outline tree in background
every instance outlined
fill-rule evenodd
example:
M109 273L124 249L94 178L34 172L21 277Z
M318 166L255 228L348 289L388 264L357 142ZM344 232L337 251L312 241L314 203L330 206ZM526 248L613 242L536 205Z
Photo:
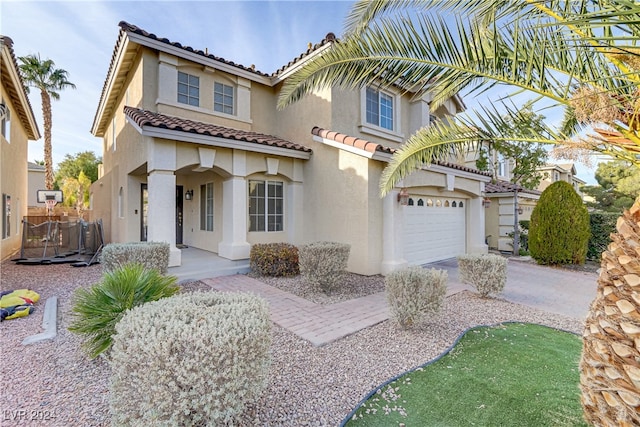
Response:
M590 233L589 214L580 197L569 183L564 181L556 181L544 190L532 213L529 228L529 249L532 257L540 264L548 265L581 264L585 261Z
M84 210L88 208L89 204L89 190L91 183L91 181L82 170L77 178L69 177L65 177L60 188L65 196L63 205L70 206L75 208L79 217L81 217Z
M497 157L493 153L499 153L505 159L513 159L515 164L511 171L511 182L516 183L527 189L537 189L542 177L537 170L546 164L549 155L543 143L528 143L500 140L489 142L489 146L482 147L479 151L479 157L475 165L481 170L493 170L493 180L497 180L496 172L498 168ZM524 126L535 129L541 133L545 133L544 116L533 111L529 103L517 112L518 118L514 120L509 116L504 117L505 123L511 126Z
M64 179L69 177L77 179L82 171L90 181L92 183L98 179L98 167L102 162L102 158L90 151L85 151L74 155L66 154L63 160L58 165L55 176L55 185L61 186Z
M595 174L595 178L599 185L595 186L582 186L582 192L594 198L594 201L587 202L587 206L601 212L613 212L620 213L625 209L630 208L634 201L640 194L640 168L635 168L627 162L621 161L611 161L599 163Z
M51 99L58 100L60 97L59 91L68 88L75 88L75 85L68 80L68 71L55 68L55 64L51 59L42 60L39 55L29 55L18 58L21 62L20 68L25 82L27 86L39 89L41 95L44 126L44 146L45 186L48 191L54 189L54 185L51 132L52 126L52 118Z
M550 106L561 108L566 114L560 127L545 126L544 134L525 126L510 126L504 119L504 112L519 124L518 109L503 102L488 103L472 114L463 114L418 130L396 151L380 178L381 195L385 195L409 174L434 161L448 160L452 154L462 155L482 141L541 142L577 150L595 151L640 166L640 3L636 1L583 0L563 1L519 0L480 0L469 2L454 0L358 0L347 18L347 32L344 38L313 60L304 64L286 79L277 105L282 108L317 90L336 86L347 90L374 85L378 88L401 87L414 93L416 98L427 92L433 95L430 106L434 111L461 90L475 95L497 87L512 89L503 99L527 92L536 98L535 113ZM586 420L595 425L640 425L640 349L637 345L640 304L633 289L640 284L640 255L634 248L640 247L640 197L618 224L618 234L604 255L598 286L598 295L592 304L586 324L581 365L582 402ZM599 137L580 137L586 126L603 126L595 130Z
M74 155L66 154L64 160L59 163L55 178L55 188L62 189L65 196L63 204L66 206L75 207L79 216L89 207L89 196L90 185L98 179L98 165L102 162L101 157L97 157L94 152L86 151Z

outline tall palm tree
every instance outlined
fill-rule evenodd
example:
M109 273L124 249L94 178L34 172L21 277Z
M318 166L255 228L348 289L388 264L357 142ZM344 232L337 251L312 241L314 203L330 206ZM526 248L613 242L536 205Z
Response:
M640 2L632 0L478 0L472 2L454 0L362 0L356 2L348 18L345 37L316 59L299 69L284 84L279 101L279 107L285 107L317 89L335 86L352 89L374 84L383 88L393 85L418 94L429 91L433 97L431 108L435 109L460 90L472 95L501 88L506 91L500 101L418 131L396 152L382 174L380 188L383 196L410 173L433 161L447 159L452 152L472 149L479 141L488 140L554 144L558 147L593 151L628 161L640 168L640 48ZM596 425L640 425L640 272L640 198L618 223L618 233L603 258L597 297L593 302L587 321L581 365L582 402L586 419ZM533 95L534 114L554 106L564 111L564 120L559 127L546 126L536 129L526 125L517 105L518 94ZM602 128L595 137L584 136L584 130L596 125Z
M59 91L68 88L75 88L75 85L68 80L68 71L55 68L55 64L51 59L42 60L39 55L32 55L34 54L18 58L21 62L20 69L27 85L39 89L41 95L44 125L44 155L45 177L45 185L47 190L52 190L54 185L54 180L52 158L52 144L51 140L52 118L51 99L58 100L60 97Z

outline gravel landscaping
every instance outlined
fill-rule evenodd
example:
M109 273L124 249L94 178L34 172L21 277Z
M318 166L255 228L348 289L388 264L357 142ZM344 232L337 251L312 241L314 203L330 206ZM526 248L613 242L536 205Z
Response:
M248 426L337 426L368 392L388 379L434 358L451 345L458 335L469 327L506 321L518 321L538 323L580 333L583 327L582 321L549 313L496 299L483 299L470 292L465 291L447 298L442 313L417 330L405 331L397 329L389 322L381 323L326 346L317 348L287 331L274 326L271 375L268 387L261 399L249 408L239 424ZM101 279L100 265L76 269L67 264L44 266L23 266L7 261L0 264L2 289L31 288L42 295L36 312L25 318L2 322L0 335L2 388L0 395L3 424L63 426L107 426L110 421L108 408L110 367L102 357L91 361L80 351L80 338L66 330L70 322L71 296L75 288L92 284ZM44 301L54 295L59 297L58 334L55 340L24 347L21 343L25 337L41 332L41 326ZM330 298L304 295L315 302L325 304L354 297L361 291L383 290L383 280L380 276L368 277L349 275L346 279L351 290ZM297 278L277 279L280 289L307 292ZM192 282L184 285L185 290L205 289L203 282ZM275 285L274 278L267 282Z

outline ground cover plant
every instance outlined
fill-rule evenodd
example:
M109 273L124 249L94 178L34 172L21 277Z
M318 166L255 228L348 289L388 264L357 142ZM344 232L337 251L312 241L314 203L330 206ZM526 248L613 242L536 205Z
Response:
M379 389L360 407L345 425L350 426L387 426L402 423L408 426L498 425L507 426L584 426L580 399L578 362L580 358L581 340L577 335L538 325L509 323L493 327L482 326L469 330L449 353L433 363L406 374Z

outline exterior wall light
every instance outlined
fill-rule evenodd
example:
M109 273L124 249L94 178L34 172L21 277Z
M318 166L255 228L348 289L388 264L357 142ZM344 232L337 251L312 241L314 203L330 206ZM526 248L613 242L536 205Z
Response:
M518 214L520 215L524 214L522 213L524 212L522 207L518 207Z
M491 204L491 200L488 198L484 198L482 202L482 205L487 209L489 208Z
M192 190L187 190L185 193L185 199L188 200L192 200L193 198L194 191Z
M402 188L398 194L397 199L399 204L403 206L404 206L408 205L409 195L409 194L406 188Z

